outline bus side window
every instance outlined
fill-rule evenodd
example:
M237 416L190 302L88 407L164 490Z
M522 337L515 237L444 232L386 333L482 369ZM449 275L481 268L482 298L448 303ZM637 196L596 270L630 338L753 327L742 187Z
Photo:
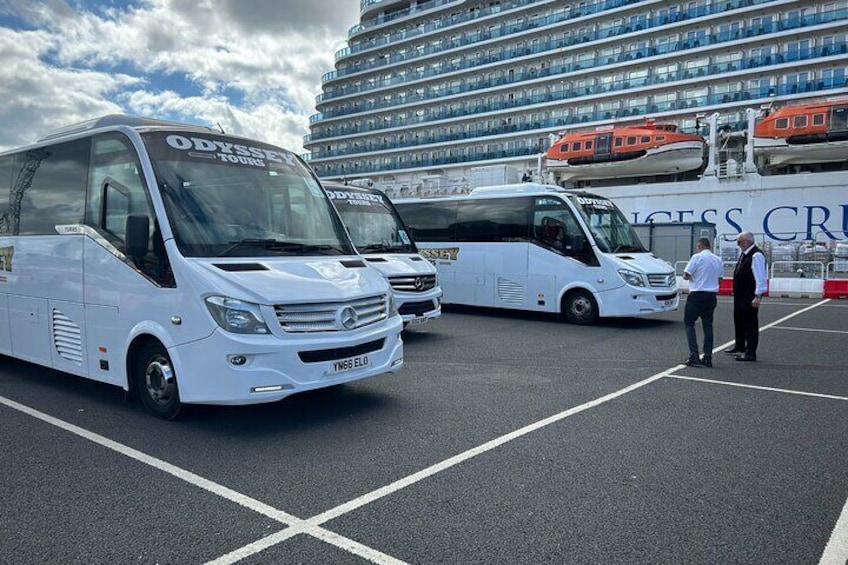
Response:
M55 235L62 226L78 226L83 218L83 206L85 195L85 180L89 166L89 140L83 139L29 150L16 155L13 169L8 218L9 222L8 232L12 235Z
M14 160L12 154L5 157L0 157L0 235L6 235L10 234L11 228L11 211L9 205L10 201L12 168Z
M143 215L149 218L149 240L147 252L143 257L130 259L133 264L161 286L174 286L173 276L171 272L158 223L144 183L139 162L133 146L125 136L113 133L96 136L92 142L91 163L86 201L86 224L92 227L119 251L126 254L126 230L127 218L131 215Z

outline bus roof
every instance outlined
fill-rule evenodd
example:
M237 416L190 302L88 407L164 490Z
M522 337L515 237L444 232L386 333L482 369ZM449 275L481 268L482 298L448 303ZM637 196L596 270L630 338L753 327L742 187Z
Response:
M99 128L109 127L122 125L137 128L143 127L156 126L185 129L193 129L209 131L215 131L208 127L133 115L119 114L113 114L69 125L55 130L40 138L38 142L54 139Z

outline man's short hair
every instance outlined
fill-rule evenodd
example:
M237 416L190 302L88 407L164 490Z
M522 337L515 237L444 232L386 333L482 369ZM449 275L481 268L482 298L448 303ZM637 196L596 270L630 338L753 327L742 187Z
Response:
M709 239L707 238L699 238L696 243L701 247L704 249L711 249L711 244Z

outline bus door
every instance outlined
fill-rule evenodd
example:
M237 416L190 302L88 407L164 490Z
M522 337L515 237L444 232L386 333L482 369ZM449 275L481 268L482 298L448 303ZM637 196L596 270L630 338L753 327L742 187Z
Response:
M174 286L173 277L167 258L161 234L144 181L136 151L128 139L123 134L113 133L93 137L86 203L86 225L94 237L86 238L85 257L86 316L89 338L86 358L90 377L97 380L121 384L124 376L121 361L116 355L125 350L125 340L131 328L124 327L120 312L141 308L151 311L158 305L165 305L164 297L157 293L157 288ZM147 245L137 251L127 247L129 216L139 221L146 232Z
M535 196L532 214L532 235L528 261L528 285L536 301L534 309L546 311L555 311L559 310L558 297L562 288L575 281L591 281L590 257L591 251L584 233L567 203L555 196Z
M467 302L474 305L524 309L528 306L527 273L528 227L530 198L501 198L471 199L460 202L457 212L456 239L465 255L461 260L462 270L457 272L456 286L466 286L466 292L473 292L473 298Z

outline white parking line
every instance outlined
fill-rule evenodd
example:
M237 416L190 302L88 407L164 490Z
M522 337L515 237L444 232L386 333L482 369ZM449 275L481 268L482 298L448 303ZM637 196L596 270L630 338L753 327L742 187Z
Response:
M817 393L787 389L750 385L740 383L693 377L678 375L669 375L669 378L702 382L706 383L759 390L784 393L788 394L838 400L848 401L848 397L839 396Z
M822 333L831 333L848 335L848 331L834 330L823 329L809 328L796 327L786 326L781 326L774 329L797 331L800 331Z
M164 461L44 413L4 397L0 395L1 404L69 432L135 460L160 470L206 491L291 527L282 533L291 532L284 539L300 533L308 534L376 563L388 565L404 563L391 557L334 533L325 530L292 515ZM242 556L242 558L257 552L255 551Z
M848 564L848 500L845 505L820 560L819 565L844 565Z

